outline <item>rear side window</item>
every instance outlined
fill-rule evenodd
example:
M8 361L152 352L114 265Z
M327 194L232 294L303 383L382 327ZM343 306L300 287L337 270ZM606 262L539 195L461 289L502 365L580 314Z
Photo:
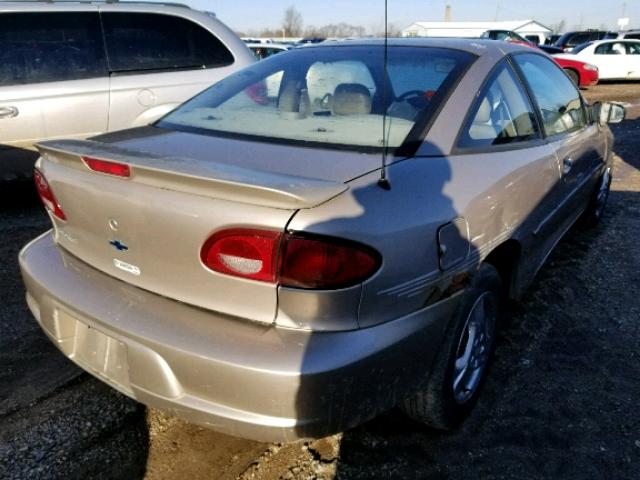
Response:
M203 27L183 18L159 14L110 12L102 14L109 65L111 72L132 72L201 69L231 65L234 61L232 54L219 40Z
M107 75L101 31L98 14L78 12L73 14L65 13L0 13L0 85L13 85L86 79Z
M636 33L632 34L629 34L625 35L624 39L640 39L640 33Z
M541 138L537 125L533 108L522 85L508 66L504 64L494 73L481 93L463 130L458 145L463 148L483 147L516 143Z
M515 62L521 69L541 112L545 131L548 136L553 136L577 131L585 127L587 123L586 112L580 94L572 82L553 61L540 55L527 53L514 56Z
M632 55L639 55L640 53L640 42L638 43L628 43L626 44L627 50L627 54Z

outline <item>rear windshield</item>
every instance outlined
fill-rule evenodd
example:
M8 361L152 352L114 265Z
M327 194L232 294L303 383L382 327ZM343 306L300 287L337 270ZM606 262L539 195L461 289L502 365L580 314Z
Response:
M425 127L448 92L475 56L461 51L421 47L389 47L385 80L384 46L332 46L328 47L303 47L271 57L248 67L220 82L184 104L158 122L156 127L277 143L314 144L335 148L376 149L384 148L383 137L390 149L398 148L418 130ZM387 133L383 136L383 122Z

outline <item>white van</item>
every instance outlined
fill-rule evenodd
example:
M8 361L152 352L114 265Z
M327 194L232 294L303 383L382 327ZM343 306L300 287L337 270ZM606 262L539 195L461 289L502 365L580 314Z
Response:
M25 171L22 160L26 157L33 161L32 145L41 140L59 138L85 138L96 134L150 123L225 76L255 61L254 56L241 40L212 14L194 10L178 4L133 3L1 2L0 7L0 173L12 178L12 171Z

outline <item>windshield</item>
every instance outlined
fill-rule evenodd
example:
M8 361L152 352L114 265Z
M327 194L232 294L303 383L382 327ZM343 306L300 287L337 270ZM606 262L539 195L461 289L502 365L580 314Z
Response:
M385 82L384 49L382 45L366 46L332 46L295 49L272 57L250 66L227 78L187 102L155 124L163 128L277 143L316 144L336 148L383 149L383 115L387 113L386 130L387 148L394 149L400 147L415 129L423 128L474 56L462 51L421 47L388 47L388 77Z

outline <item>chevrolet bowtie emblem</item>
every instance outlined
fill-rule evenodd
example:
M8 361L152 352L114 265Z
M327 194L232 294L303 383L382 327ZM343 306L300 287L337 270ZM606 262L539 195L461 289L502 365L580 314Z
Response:
M129 247L118 240L113 240L109 242L110 244L111 245L119 251L126 251L130 248Z

